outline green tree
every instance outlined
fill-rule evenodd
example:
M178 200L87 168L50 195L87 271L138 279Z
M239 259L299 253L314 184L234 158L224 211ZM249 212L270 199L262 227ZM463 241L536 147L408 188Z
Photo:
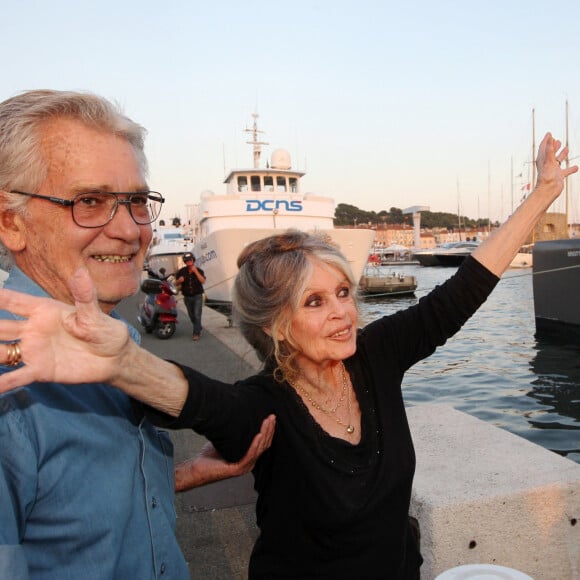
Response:
M335 226L360 226L370 224L376 226L410 223L410 217L399 208L391 207L389 211L383 210L379 212L361 210L354 205L339 203L335 210ZM477 228L482 229L488 227L488 219L484 218L475 220L462 215L460 219L456 214L445 212L437 212L423 211L421 215L421 226L427 228L446 228L455 231L461 223L461 228ZM491 225L498 226L497 222Z

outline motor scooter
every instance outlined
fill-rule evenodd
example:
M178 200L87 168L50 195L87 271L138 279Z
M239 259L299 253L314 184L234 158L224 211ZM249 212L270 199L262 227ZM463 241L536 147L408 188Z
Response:
M173 284L169 281L170 276L165 277L165 269L161 267L159 275L148 269L148 273L151 277L144 280L141 285L141 289L145 294L145 300L139 307L138 321L147 333L153 333L158 339L168 339L175 333L177 320L177 302L176 300L177 290Z

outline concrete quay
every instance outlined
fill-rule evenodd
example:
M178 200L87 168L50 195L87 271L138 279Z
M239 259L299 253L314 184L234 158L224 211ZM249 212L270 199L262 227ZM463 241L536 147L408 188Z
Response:
M407 412L416 450L417 464L410 510L420 523L423 555L422 578L430 579L447 570L462 565L488 564L504 566L524 573L536 580L580 580L580 465L513 434L454 409L450 405L426 404L409 408Z
M420 522L424 562L421 578L431 580L448 569L465 564L492 564L520 570L536 580L580 580L580 465L446 405L421 405L407 409L417 455L417 469L410 511ZM251 474L176 495L177 535L190 568L192 579L234 580L247 578L247 563L257 532L254 514L255 498ZM166 342L144 333L143 346L160 356L182 362L220 380L231 382L254 373L260 367L257 358L235 327L230 327L226 317L204 306L202 339L196 342L191 341L191 326L184 309L180 311L180 321L175 336ZM176 462L194 456L206 440L192 432L179 431L170 434L174 442ZM138 327L136 319L138 296L126 302L119 311L124 317Z

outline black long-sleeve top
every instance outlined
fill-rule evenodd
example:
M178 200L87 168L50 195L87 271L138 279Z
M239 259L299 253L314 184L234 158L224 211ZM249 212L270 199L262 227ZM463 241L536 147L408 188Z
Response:
M286 383L276 383L271 375L265 372L231 385L215 381L187 367L182 367L190 385L189 395L179 418L175 420L150 412L156 422L171 428L190 428L207 436L226 459L234 462L243 456L264 417L273 412L277 416L276 431L271 448L261 456L254 470L255 486L258 496L256 511L260 534L251 557L249 578L254 579L329 579L338 580L405 579L416 578L421 559L413 535L408 528L408 511L415 465L415 456L403 401L401 386L405 371L446 342L483 303L499 279L470 256L453 276L410 308L372 322L359 332L356 354L344 362L350 375L361 410L361 442L356 445L329 435L317 424L294 389Z

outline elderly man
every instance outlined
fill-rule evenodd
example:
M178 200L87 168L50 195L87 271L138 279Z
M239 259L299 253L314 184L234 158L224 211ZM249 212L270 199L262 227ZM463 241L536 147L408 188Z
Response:
M172 444L166 434L158 431L144 417L140 406L120 391L101 384L86 386L55 384L49 389L33 384L0 398L0 578L68 579L189 578L189 572L174 535ZM145 254L152 235L151 223L158 217L164 200L161 194L150 190L146 179L147 165L143 149L144 130L105 100L91 94L49 91L29 91L0 103L0 240L14 261L5 287L38 296L49 296L73 304L69 287L76 271L85 267L93 281L101 310L115 317L114 306L137 291ZM8 372L21 363L18 343L6 346L9 356L0 373ZM241 472L239 466L199 476L204 482ZM260 445L252 451L258 454L267 438L262 432ZM17 318L5 310L0 315L4 319ZM134 340L139 335L130 328Z

